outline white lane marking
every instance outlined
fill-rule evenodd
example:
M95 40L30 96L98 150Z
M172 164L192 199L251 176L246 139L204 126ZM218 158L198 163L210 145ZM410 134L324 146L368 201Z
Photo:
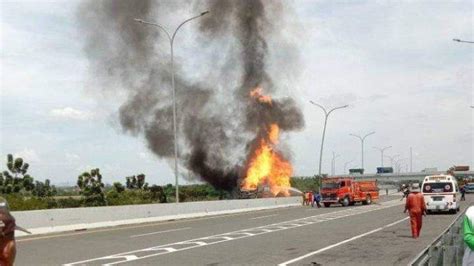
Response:
M369 205L358 207L357 206L358 212L352 212L353 208L349 208L336 211L282 222L251 228L244 229L226 233L204 237L178 242L137 250L130 251L102 257L64 264L65 265L83 265L92 262L97 262L106 265L112 265L138 260L186 250L203 246L195 243L197 241L204 242L208 245L212 245L225 242L275 232L294 228L301 226L323 222L323 221L313 219L327 215L333 215L337 213L343 217L362 214L368 212L375 211L404 204L398 200L384 202L383 205ZM221 238L224 240L206 242L212 238L218 238L222 236L231 238L232 239ZM252 234L248 234L248 230L256 230L261 232ZM150 253L154 250L170 250L167 252L162 252ZM133 257L125 257L129 255L133 255ZM336 218L327 219L332 220L337 219L337 216ZM298 226L294 223L298 223L301 225ZM112 262L105 263L110 260Z
M154 232L150 233L135 235L130 236L130 238L133 238L138 237L151 235L164 233L171 232L186 230L191 229L191 227L187 227L183 228L173 229L167 230Z
M251 220L260 219L270 217L276 216L279 214L273 214L271 215L262 216L251 218L249 219Z
M377 232L394 225L402 222L408 219L410 217L407 217L397 221L378 228L362 234L353 237L340 242L326 247L309 253L291 260L278 264L278 266L285 266L301 260L308 257L321 253L325 251L344 244L363 237Z

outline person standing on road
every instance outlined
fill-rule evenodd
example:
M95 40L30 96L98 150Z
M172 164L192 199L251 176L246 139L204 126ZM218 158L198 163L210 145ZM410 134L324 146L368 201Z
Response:
M6 200L0 197L0 265L4 266L10 266L14 264L16 253L16 247L14 233L16 225L14 217L10 214L8 206Z
M423 195L420 192L420 188L419 183L414 183L411 187L411 192L408 196L406 202L404 213L409 212L411 228L413 238L418 238L420 234L422 226L422 216L426 216L426 207Z
M463 238L466 245L466 247L464 253L463 261L462 265L465 266L470 266L474 265L474 224L473 226L474 218L474 206L470 206L466 211L463 221L463 231L464 236Z
M307 206L309 206L310 205L309 200L309 193L310 192L306 191L304 193L304 204L302 205Z
M465 189L465 185L463 185L460 190L461 194L461 201L465 201L465 191L466 193Z
M405 198L407 198L410 192L410 191L407 185L403 184L402 187L403 196L402 197L400 201L401 201Z
M317 192L314 198L315 202L316 202L317 208L320 208L321 207L320 203L321 199L321 196L319 192Z

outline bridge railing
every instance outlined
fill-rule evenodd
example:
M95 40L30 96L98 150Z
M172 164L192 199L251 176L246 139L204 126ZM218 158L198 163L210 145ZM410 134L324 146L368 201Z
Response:
M456 217L456 218L445 231L441 234L417 256L409 265L420 266L440 266L444 265L461 266L464 253L465 245L463 239L463 228L462 224L464 215L464 211Z

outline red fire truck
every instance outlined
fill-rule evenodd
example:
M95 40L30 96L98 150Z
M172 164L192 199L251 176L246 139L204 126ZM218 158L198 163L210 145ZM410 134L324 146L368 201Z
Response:
M379 200L379 190L376 181L358 181L353 178L339 178L324 178L322 181L321 194L322 202L325 207L328 207L332 204L341 204L344 206L354 205L355 203L360 202L365 205L370 204L375 200Z

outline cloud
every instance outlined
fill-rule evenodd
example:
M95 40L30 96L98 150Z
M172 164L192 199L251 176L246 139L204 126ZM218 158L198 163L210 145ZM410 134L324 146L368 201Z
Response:
M24 150L14 153L14 157L21 157L25 162L32 163L40 162L41 161L39 156L38 155L35 150L27 148L22 149Z
M71 107L66 107L62 108L52 109L50 112L50 116L61 119L70 120L88 120L92 118L92 114L89 112L76 109L75 109Z
M80 160L80 156L76 154L72 153L66 153L65 156L67 162L78 162Z

